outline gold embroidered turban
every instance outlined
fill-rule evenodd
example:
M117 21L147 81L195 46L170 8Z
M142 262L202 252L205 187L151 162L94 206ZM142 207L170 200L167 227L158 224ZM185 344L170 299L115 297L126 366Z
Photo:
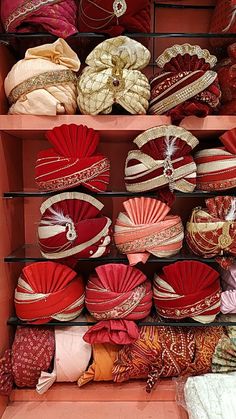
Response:
M98 45L88 56L86 60L87 67L83 71L78 81L78 96L77 101L81 113L86 114L96 115L100 113L105 114L111 113L113 104L117 103L131 114L146 114L149 105L150 91L150 87L148 79L140 70L147 66L150 60L150 52L140 43L125 36L119 36L115 38L108 39Z

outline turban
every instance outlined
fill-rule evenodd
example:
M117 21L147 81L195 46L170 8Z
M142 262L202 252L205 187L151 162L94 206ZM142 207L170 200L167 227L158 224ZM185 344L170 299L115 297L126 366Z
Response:
M76 99L77 95L76 86L77 80L76 73L80 67L80 62L77 55L62 38L54 42L55 43L42 45L34 48L28 49L25 54L25 58L17 62L12 68L6 77L4 86L6 95L10 105L9 114L17 114L50 115L54 116L58 114L74 114L76 111Z
M236 255L236 225L235 221L236 213L236 201L234 197L226 196L219 196L217 197L206 199L206 209L198 208L193 209L190 220L187 224L186 239L188 245L193 252L193 253L202 257L208 258L221 255Z
M120 35L124 32L151 32L151 21L150 8L151 4L150 0L94 0L90 1L84 0L80 0L78 24L80 32L86 32L107 33L112 36L116 36Z
M217 47L221 47L231 43L235 42L235 38L230 38L230 34L234 34L236 31L236 0L216 0L216 5L212 17L210 24L210 28L209 33L216 33L229 34L229 38L210 38L210 42L212 46Z
M126 160L125 169L125 179L126 189L130 192L142 192L154 190L168 186L171 191L176 190L184 192L192 192L196 184L196 166L190 153L195 146L198 145L198 140L188 131L183 128L177 127L173 125L164 125L149 129L136 137L134 143L140 149L130 151Z
M100 201L86 194L74 192L64 192L48 199L42 204L40 209L42 216L38 229L39 244L42 255L49 259L64 259L68 262L73 259L88 258L94 258L106 255L109 251L109 245L111 240L110 233L111 220L104 216L100 216L103 205Z
M150 60L150 52L140 43L125 36L119 36L119 37L108 39L97 45L94 49L88 56L86 60L87 67L82 72L78 80L78 96L77 100L79 108L82 114L89 114L94 115L101 114L108 114L112 112L112 105L118 104L131 114L146 114L149 105L150 91L150 86L147 78L140 70L147 66Z
M219 110L219 113L223 115L236 115L236 43L235 43L227 47L228 58L223 60L219 65L217 70L219 82L222 93L222 100L221 98L222 105Z
M197 261L192 260L178 262L164 267L161 273L155 277L153 289L154 295L154 303L158 314L165 318L182 319L187 318L191 318L202 323L208 323L212 322L220 311L220 285L219 274L217 271L205 264Z
M227 269L222 269L221 274L221 282L223 290L236 290L236 264L232 265Z
M72 188L81 185L93 191L105 191L109 182L110 170L110 162L106 157L100 154L95 154L99 141L99 134L94 130L83 125L78 125L73 124L69 125L64 124L47 132L46 136L48 140L53 146L53 148L41 151L38 155L36 166L36 182L39 188L43 190L52 191Z
M120 252L127 254L130 265L134 265L140 262L146 262L150 254L159 257L168 257L179 252L182 247L184 235L182 222L180 217L176 215L168 215L170 207L158 200L146 197L139 197L128 200L122 204L127 212L121 212L116 220L114 238L115 243Z
M204 191L226 190L231 188L235 188L236 184L236 127L222 135L220 138L224 146L223 148L214 148L202 150L195 154L194 158L197 166L197 188Z
M52 328L24 327L17 327L13 345L11 350L6 350L4 356L0 361L0 393L4 395L9 395L12 389L14 383L19 387L35 387L40 376L41 371L47 371L50 367L54 354L55 345L54 336L54 331Z
M216 63L216 57L211 55L206 49L202 49L198 46L194 46L189 44L175 45L165 50L156 60L158 66L161 70L160 74L156 74L150 79L151 91L151 96L149 113L158 115L165 114L170 115L173 121L178 122L186 116L193 115L205 117L215 109L219 104L220 92L217 79L217 73L211 70Z
M15 291L15 307L17 316L24 321L37 324L43 324L48 322L53 319L60 321L68 321L77 317L81 312L84 306L84 287L82 279L77 273L68 267L54 262L38 262L27 266L23 269Z
M106 264L95 269L96 273L91 275L86 286L86 292L85 303L88 310L93 317L101 322L89 329L83 338L90 343L102 343L127 344L134 340L138 337L138 329L133 320L137 320L145 318L150 312L152 304L152 295L151 284L143 273L137 269L123 264Z
M75 27L76 23L76 17L77 9L75 0L36 0L32 1L24 0L2 0L1 9L1 16L6 32L40 32L45 31L50 33L59 37L65 38L78 32L77 28Z
M89 327L85 326L72 326L67 328L57 327L55 329L55 346L54 369L50 374L46 371L41 372L36 389L39 394L43 394L52 386L55 381L60 382L73 382L77 381L87 368L91 357L91 346L83 340L83 336ZM86 319L81 316L82 317L74 320L76 321L86 321Z

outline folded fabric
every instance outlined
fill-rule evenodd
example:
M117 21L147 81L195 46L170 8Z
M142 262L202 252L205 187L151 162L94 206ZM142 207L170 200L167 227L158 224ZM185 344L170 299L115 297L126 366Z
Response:
M211 19L209 33L216 33L229 34L229 38L210 38L210 42L212 46L217 47L221 47L229 44L235 42L235 38L230 38L230 34L234 34L236 31L236 0L216 0L215 8Z
M36 0L32 1L24 0L3 0L1 4L1 18L6 32L41 32L46 31L59 37L65 38L78 32L76 25L76 18L77 8L75 0Z
M132 114L145 114L148 108L150 95L150 86L147 78L140 70L147 66L150 60L150 51L138 42L125 36L119 36L104 41L95 47L93 51L89 54L86 60L87 67L82 72L78 80L78 96L77 101L81 113L94 115L101 114L108 114L112 112L112 108L114 104L118 104L127 111Z
M55 347L54 332L53 328L23 327L17 327L12 348L5 351L3 358L0 359L0 394L5 395L10 395L14 382L17 387L28 387L32 388L36 386L41 371L47 371L51 364L54 354Z
M212 372L218 372L223 373L236 371L236 326L226 326L226 333L222 335L217 344L212 358ZM229 316L224 316L224 321L235 321L235 315L230 314Z
M119 213L115 226L114 240L116 245L120 252L127 254L130 265L134 265L140 262L145 263L148 259L150 254L159 257L168 257L179 252L182 246L184 235L182 222L180 216L168 215L170 207L158 200L146 197L129 199L123 203L126 212Z
M221 312L224 314L232 313L236 313L236 290L230 290L222 292L221 297Z
M161 273L154 278L154 285L153 289L154 297L154 303L158 314L166 318L181 319L190 317L202 323L208 323L212 322L220 311L220 281L218 272L204 263L192 260L193 261L180 261L164 267Z
M61 321L67 321L72 320L80 314L84 306L84 287L82 279L77 273L68 267L54 262L38 262L27 266L23 269L15 290L15 307L17 316L21 319L29 323L40 324L46 323L53 319Z
M111 220L107 217L99 215L104 205L100 201L86 194L74 192L65 192L49 198L41 205L40 209L42 216L38 229L38 235L39 245L42 255L48 259L60 259L69 264L81 258L94 258L106 255L109 251L109 246L111 239Z
M172 191L177 190L184 192L192 192L196 184L196 165L190 153L198 144L198 139L188 131L183 128L172 125L163 125L146 130L135 138L133 142L138 148L138 150L133 150L128 153L125 166L125 181L126 189L130 192L141 192L155 190L167 187Z
M192 115L204 117L211 113L217 108L221 94L218 83L216 72L211 70L216 64L216 57L210 54L208 50L199 48L199 46L187 44L175 45L165 50L156 60L157 65L161 70L150 79L151 91L151 98L150 102L149 113L158 115L165 114L169 115L174 122L179 122L186 116Z
M76 86L77 80L76 72L80 69L80 61L77 55L63 39L57 39L54 43L43 45L28 49L25 54L25 58L17 62L12 68L8 74L4 82L5 92L10 105L9 114L16 114L51 115L64 114L75 114L77 106L76 102L77 94Z
M35 180L40 190L55 191L72 188L81 185L90 190L98 192L105 191L109 182L110 172L110 162L106 157L100 154L96 154L96 150L100 139L98 132L84 125L77 125L73 124L67 125L64 124L59 127L54 128L46 133L47 140L52 144L53 148L47 149L39 152L36 164L36 175Z
M221 272L221 281L223 291L236 290L236 265L234 264L227 269L222 269Z
M206 208L197 208L193 209L190 220L187 224L186 239L188 245L193 252L199 256L207 258L221 255L236 255L236 224L235 220L236 214L236 201L234 197L228 196L219 196L214 198L210 198L206 200Z
M116 36L120 35L124 32L151 32L151 16L150 12L151 2L150 0L91 0L80 0L79 9L78 24L80 32L94 32L98 33L100 32L109 34L111 36Z
M130 321L130 320L118 319L114 320L110 320L100 321L86 332L83 339L91 344L98 343L107 343L116 344L120 345L129 344L136 340L139 334L138 326L133 322Z

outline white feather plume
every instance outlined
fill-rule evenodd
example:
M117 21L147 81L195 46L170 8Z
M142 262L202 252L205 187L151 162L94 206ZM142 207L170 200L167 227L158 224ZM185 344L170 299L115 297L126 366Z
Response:
M57 211L52 208L49 209L49 211L53 214L50 216L48 216L46 220L42 220L41 223L42 224L48 224L49 220L50 221L52 225L58 224L61 225L65 225L68 223L73 223L72 219L67 215L64 215L61 211Z
M222 32L227 32L231 27L234 23L236 16L236 6L233 6L231 13L231 17L228 25L223 29L222 28Z
M236 200L234 197L231 202L231 206L229 211L225 218L228 221L234 221L236 218Z
M170 158L174 155L178 148L175 143L176 143L177 138L175 137L171 139L170 138L168 135L165 139L165 145L166 147L164 155L165 155L165 158Z

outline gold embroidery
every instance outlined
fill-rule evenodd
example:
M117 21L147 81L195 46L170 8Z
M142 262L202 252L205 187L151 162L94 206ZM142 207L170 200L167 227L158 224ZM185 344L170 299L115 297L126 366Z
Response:
M196 45L191 45L187 43L180 45L175 45L171 47L166 49L157 59L156 62L158 66L158 67L163 68L171 59L176 57L180 54L182 56L186 54L187 54L191 56L197 55L198 59L204 59L206 63L210 64L210 68L214 67L217 62L217 60L216 56L210 54L210 52L206 49L202 49L200 46Z

